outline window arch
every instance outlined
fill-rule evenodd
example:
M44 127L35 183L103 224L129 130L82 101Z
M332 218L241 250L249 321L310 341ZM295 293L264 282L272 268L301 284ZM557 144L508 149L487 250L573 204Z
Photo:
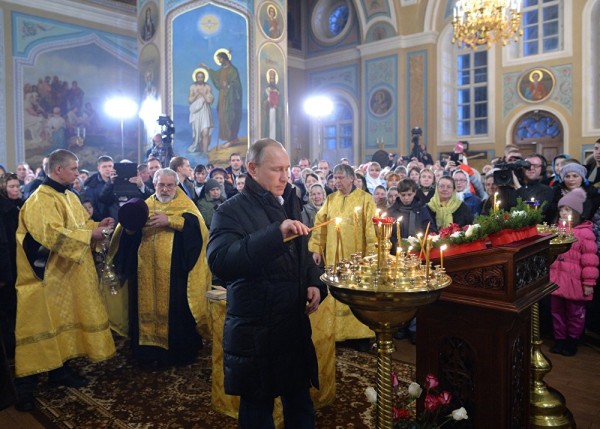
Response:
M600 75L597 70L600 70L600 32L597 31L597 24L600 20L600 0L597 0L592 2L588 2L583 10L582 17L582 44L583 48L582 53L582 88L588 88L582 92L582 102L583 122L582 127L584 136L594 136L600 134Z
M463 49L451 43L452 25L447 25L441 33L438 42L438 92L438 133L437 140L439 145L447 145L452 144L458 140L468 140L472 143L490 143L494 134L494 103L490 102L494 95L494 87L491 83L495 81L494 62L495 47L486 50L484 46L474 51L470 49Z
M560 58L572 55L572 31L565 31L565 27L569 27L572 20L573 1L555 0L522 0L522 21L523 35L517 43L511 42L502 51L504 65L524 64Z
M353 126L354 120L354 115L352 107L346 101L340 97L333 98L334 107L333 112L326 118L322 119L321 124L322 146L322 158L335 163L343 157L353 160L354 134Z
M512 132L512 142L518 145L523 156L533 153L539 153L545 156L549 162L557 155L565 152L564 138L565 134L562 121L554 114L545 110L534 110L525 113L517 119L513 125Z

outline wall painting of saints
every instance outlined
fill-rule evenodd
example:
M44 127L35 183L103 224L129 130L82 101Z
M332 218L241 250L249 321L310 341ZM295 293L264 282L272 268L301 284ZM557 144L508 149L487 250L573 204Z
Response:
M173 144L175 153L189 158L192 165L199 163L226 163L230 152L246 152L248 141L248 20L244 15L230 9L209 4L185 12L174 17L170 27L172 44L170 60L173 118L176 130Z
M537 103L545 100L549 98L555 86L555 77L550 71L544 68L534 68L536 69L526 71L518 80L517 87L519 95L524 101L531 103Z

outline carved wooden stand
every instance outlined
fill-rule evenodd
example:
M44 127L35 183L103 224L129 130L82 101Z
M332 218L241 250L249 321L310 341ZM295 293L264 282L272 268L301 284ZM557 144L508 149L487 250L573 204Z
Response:
M483 428L526 428L529 424L531 341L531 306L557 287L549 281L549 243L551 236L538 236L512 245L445 258L446 271L453 279L453 284L443 292L439 301L421 309L417 316L417 379L422 381L429 372L439 376L442 385L460 399L468 412L469 418L464 427Z

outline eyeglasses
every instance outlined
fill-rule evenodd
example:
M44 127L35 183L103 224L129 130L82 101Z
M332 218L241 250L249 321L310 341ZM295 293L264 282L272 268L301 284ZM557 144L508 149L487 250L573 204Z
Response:
M541 168L542 164L530 164L530 167L527 169L531 170L537 168Z
M172 190L176 188L178 186L175 184L169 184L157 183L156 186L157 189L165 189Z

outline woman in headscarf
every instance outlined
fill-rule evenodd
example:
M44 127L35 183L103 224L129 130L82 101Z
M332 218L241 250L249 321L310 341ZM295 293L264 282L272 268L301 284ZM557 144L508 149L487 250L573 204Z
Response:
M560 172L564 161L571 158L568 154L559 154L553 158L552 163L552 175L542 181L545 184L552 187L559 186L562 182L560 176Z
M469 175L464 171L459 169L454 171L453 176L452 176L455 182L456 190L458 197L469 206L474 217L481 213L482 205L482 200L471 192L471 188Z
M302 217L302 222L306 225L310 227L314 227L315 218L318 211L323 205L325 201L326 195L324 187L321 183L315 183L309 188L308 197L308 202L304 205L301 213Z
M16 232L18 225L19 212L23 203L19 180L16 174L8 173L0 178L0 227L2 227L0 249L0 323L2 338L7 352L10 356L14 356L15 344L14 332L16 319L16 294L15 285L17 273L16 264Z
M470 209L458 196L456 192L455 181L450 177L444 176L439 179L436 187L436 191L429 203L427 205L439 229L445 228L454 223L462 227L473 223L473 215Z

